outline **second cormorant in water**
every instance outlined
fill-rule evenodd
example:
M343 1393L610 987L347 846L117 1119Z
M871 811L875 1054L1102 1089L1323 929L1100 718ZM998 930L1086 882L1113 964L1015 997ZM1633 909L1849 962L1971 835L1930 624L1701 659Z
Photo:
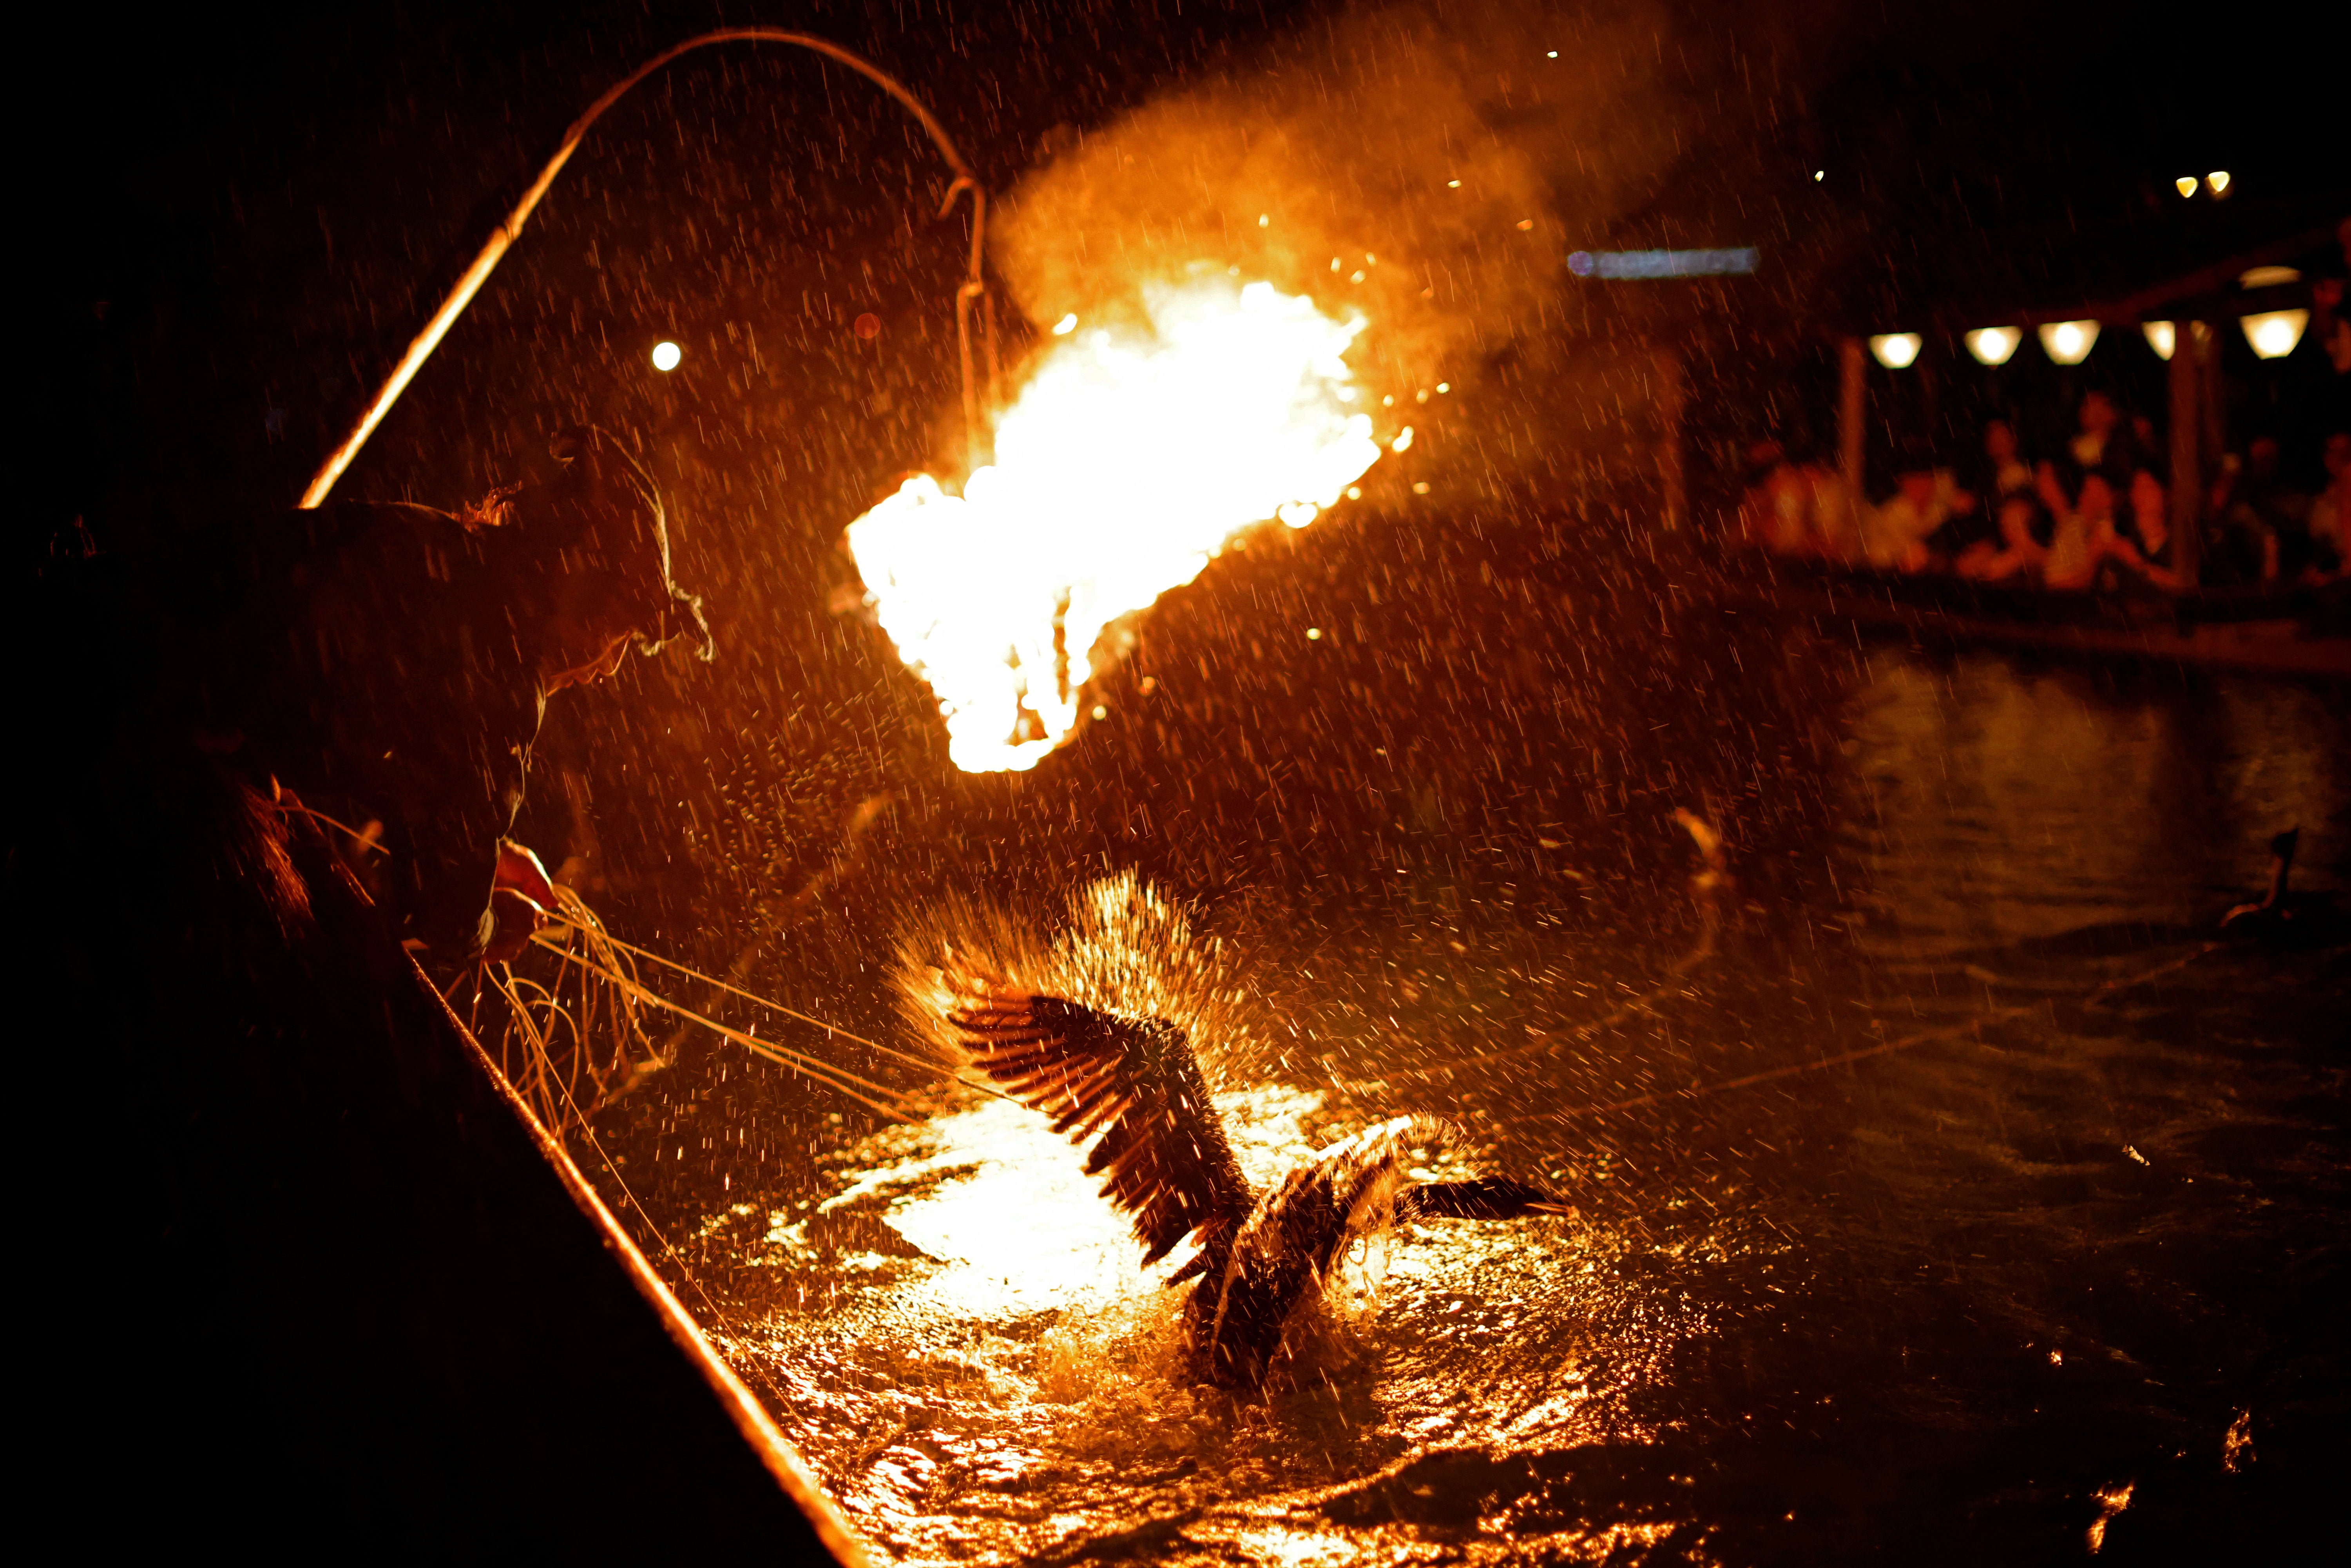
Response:
M2332 896L2324 892L2292 892L2288 885L2298 847L2301 829L2297 826L2275 836L2270 843L2273 856L2271 882L2261 901L2236 905L2224 915L2220 926L2226 937L2254 940L2266 946L2307 948L2328 946L2343 938L2343 921Z
M1104 1177L1102 1195L1131 1219L1150 1264L1196 1234L1201 1250L1168 1279L1169 1286L1196 1280L1185 1310L1188 1339L1207 1377L1223 1385L1255 1384L1274 1360L1294 1310L1322 1282L1352 1239L1392 1220L1445 1218L1495 1219L1573 1210L1547 1190L1505 1178L1417 1183L1406 1168L1411 1148L1452 1138L1451 1124L1432 1116L1404 1116L1376 1125L1316 1153L1263 1195L1252 1188L1240 1168L1188 1036L1166 1019L1122 1017L976 970L951 959L944 970L945 1019L976 1065L1006 1092L1051 1117L1053 1128L1078 1145L1099 1135L1085 1169Z

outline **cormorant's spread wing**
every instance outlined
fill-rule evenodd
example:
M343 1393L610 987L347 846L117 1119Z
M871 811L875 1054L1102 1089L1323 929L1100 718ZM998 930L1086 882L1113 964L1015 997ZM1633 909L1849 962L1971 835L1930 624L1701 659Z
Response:
M1249 1213L1254 1199L1211 1102L1196 1056L1183 1030L1164 1019L1134 1020L1027 989L1012 982L951 972L944 977L953 996L946 1015L977 1065L1007 1092L1051 1117L1054 1129L1077 1144L1101 1134L1085 1167L1089 1175L1104 1175L1103 1196L1129 1217L1146 1250L1144 1263L1157 1260L1196 1228L1226 1232Z

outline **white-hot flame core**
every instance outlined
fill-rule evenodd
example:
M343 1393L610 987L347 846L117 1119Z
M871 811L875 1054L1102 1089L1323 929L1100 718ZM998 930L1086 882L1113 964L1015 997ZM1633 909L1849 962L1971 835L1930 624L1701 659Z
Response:
M974 472L959 497L918 474L848 528L849 544L882 627L935 693L949 732L951 760L968 772L1030 768L1073 730L1104 629L1195 578L1238 531L1274 517L1304 528L1379 458L1371 416L1349 409L1358 393L1344 356L1367 323L1358 315L1341 322L1261 281L1238 287L1220 279L1147 294L1150 339L1126 341L1106 329L1076 332L1057 341L996 429L996 465Z

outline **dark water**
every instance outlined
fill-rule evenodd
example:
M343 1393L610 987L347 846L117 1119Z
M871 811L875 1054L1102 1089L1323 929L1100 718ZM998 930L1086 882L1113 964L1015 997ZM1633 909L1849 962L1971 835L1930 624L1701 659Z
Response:
M851 1516L883 1552L909 1561L1656 1562L2257 1560L2331 1513L2346 1419L2345 1085L2351 974L2343 952L2277 953L2208 942L2214 916L2264 879L2269 834L2301 823L2306 887L2336 886L2351 823L2351 724L2339 691L1876 650L1844 725L1847 768L1825 838L1785 852L1804 873L1683 895L1638 939L1540 921L1251 925L1244 976L1266 1049L1225 1054L1226 1102L1253 1174L1387 1114L1437 1110L1468 1133L1456 1159L1548 1176L1580 1207L1576 1219L1412 1226L1358 1248L1276 1385L1250 1401L1193 1387L1179 1375L1172 1306L1042 1119L995 1103L947 1102L928 1125L837 1140L814 1181L675 1215L684 1286Z

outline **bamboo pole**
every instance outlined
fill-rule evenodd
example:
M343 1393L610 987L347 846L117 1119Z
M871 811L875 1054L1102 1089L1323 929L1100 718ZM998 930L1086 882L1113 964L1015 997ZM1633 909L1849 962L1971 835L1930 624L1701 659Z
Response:
M875 82L915 116L956 173L939 210L944 217L960 193L971 193L973 216L967 278L956 297L967 442L976 455L982 448L969 328L970 300L986 293L981 273L984 244L985 191L941 124L905 86L855 53L816 36L768 27L719 29L691 37L652 57L601 95L570 125L557 150L415 337L346 438L319 468L298 505L302 510L319 507L513 244L529 216L597 119L631 89L677 57L700 47L725 42L772 42L807 47L844 65Z

